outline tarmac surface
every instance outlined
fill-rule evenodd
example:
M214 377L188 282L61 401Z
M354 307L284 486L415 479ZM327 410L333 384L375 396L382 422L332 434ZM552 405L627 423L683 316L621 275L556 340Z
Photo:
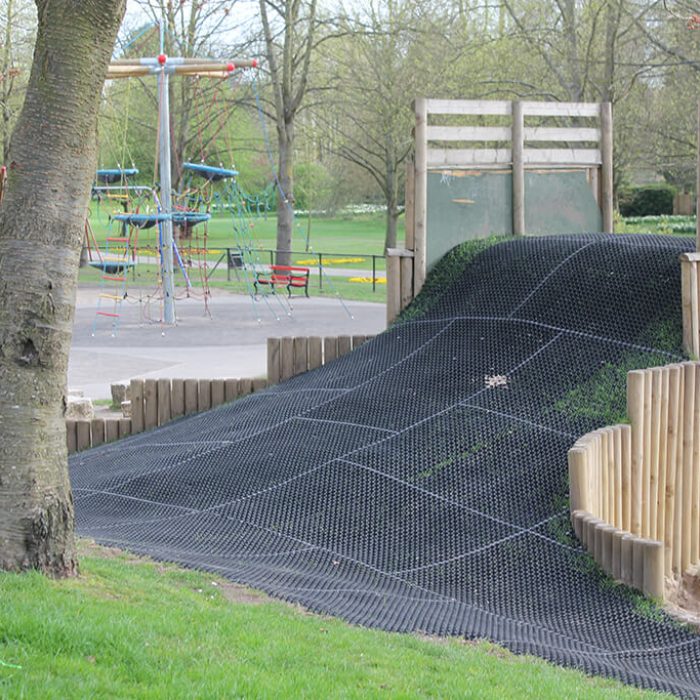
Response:
M110 398L110 384L136 378L215 378L264 376L266 372L266 343L268 337L320 335L368 335L383 331L386 326L386 309L383 303L341 301L337 299L293 297L290 305L280 295L260 297L254 302L249 296L214 290L206 311L202 298L177 299L176 303L177 327L165 327L160 322L160 302L144 303L128 299L120 305L118 326L113 333L111 317L96 317L99 289L87 287L78 290L73 339L69 363L68 387L94 400ZM102 310L112 311L112 302L103 303Z

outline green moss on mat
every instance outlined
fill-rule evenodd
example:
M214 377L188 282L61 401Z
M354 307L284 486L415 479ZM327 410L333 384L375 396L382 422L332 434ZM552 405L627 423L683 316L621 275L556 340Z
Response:
M420 317L430 310L439 299L444 296L444 291L457 281L463 273L465 267L481 253L495 244L512 240L512 236L494 236L484 239L468 241L457 246L447 253L428 274L422 290L409 306L397 317L395 324L414 320Z

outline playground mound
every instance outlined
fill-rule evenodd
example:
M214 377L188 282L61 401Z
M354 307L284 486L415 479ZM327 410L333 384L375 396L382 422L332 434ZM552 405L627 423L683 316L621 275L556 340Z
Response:
M420 316L410 317L341 359L235 403L72 457L71 466L79 532L102 543L216 572L318 611L382 629L490 639L512 650L690 698L700 694L700 638L627 589L608 580L582 550L570 531L567 497L567 450L580 434L624 419L626 371L681 360L679 253L693 248L691 240L650 236L571 235L510 241L489 247L468 262L452 284L427 283Z

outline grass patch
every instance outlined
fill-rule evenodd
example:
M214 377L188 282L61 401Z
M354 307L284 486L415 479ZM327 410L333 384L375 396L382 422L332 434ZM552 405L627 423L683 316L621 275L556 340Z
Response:
M519 657L489 643L391 634L350 626L340 621L317 616L232 585L214 576L150 562L82 543L82 576L75 580L53 581L36 574L18 575L0 574L0 658L6 665L0 664L0 696L8 698L75 698L100 697L159 698L222 697L354 697L593 698L648 698L662 696L629 688L615 681L593 678L528 657Z

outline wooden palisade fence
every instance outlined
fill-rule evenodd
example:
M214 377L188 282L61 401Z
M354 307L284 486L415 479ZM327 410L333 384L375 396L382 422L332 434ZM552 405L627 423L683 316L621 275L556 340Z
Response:
M678 581L688 569L700 564L700 363L685 363L634 371L628 374L627 400L630 425L619 425L597 430L579 439L569 452L569 465L572 520L575 532L584 546L606 573L652 597L665 598L666 582Z
M343 336L328 337L297 337L269 338L267 346L267 379L132 379L130 383L131 417L97 418L90 420L66 420L68 451L72 453L164 425L177 418L210 409L278 383L304 372L317 368L356 349L372 336L361 335Z
M95 418L91 420L66 420L68 449L70 453L96 446L163 425L177 418L214 408L222 404L263 389L267 386L267 380L261 379L132 379L130 383L131 416L127 418Z
M269 385L273 385L297 375L317 368L347 354L356 349L373 336L359 335L352 336L346 335L327 337L294 337L268 338L267 345L267 376Z

